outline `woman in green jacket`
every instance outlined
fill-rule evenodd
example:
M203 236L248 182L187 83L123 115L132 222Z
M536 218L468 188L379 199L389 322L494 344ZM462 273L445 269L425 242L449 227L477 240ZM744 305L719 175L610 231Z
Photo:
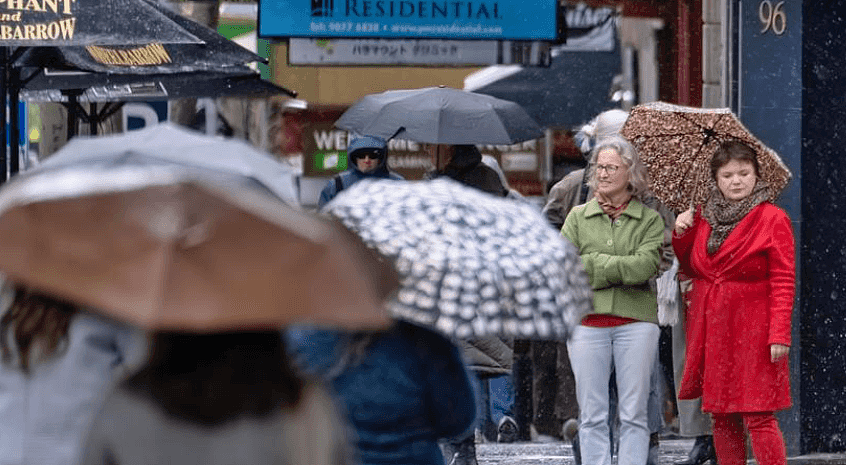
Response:
M657 212L645 206L640 200L647 190L647 173L634 148L623 138L615 136L602 140L593 150L589 167L589 185L595 192L594 199L572 209L565 221L562 232L578 248L594 292L594 312L585 317L568 342L568 349L575 378L579 409L579 437L582 463L596 465L610 465L609 397L608 388L613 364L615 370L619 402L620 432L618 465L641 465L646 463L650 436L647 420L647 407L653 363L658 349L657 298L648 281L657 273L664 233L664 222Z

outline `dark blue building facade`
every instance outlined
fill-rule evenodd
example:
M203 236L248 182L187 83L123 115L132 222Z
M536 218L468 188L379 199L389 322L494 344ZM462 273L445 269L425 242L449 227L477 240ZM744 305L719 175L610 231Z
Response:
M846 0L818 1L729 0L730 44L731 107L752 132L781 155L795 177L778 201L793 220L797 242L797 301L794 314L793 347L791 352L793 408L780 414L789 455L846 451L846 240L846 74Z

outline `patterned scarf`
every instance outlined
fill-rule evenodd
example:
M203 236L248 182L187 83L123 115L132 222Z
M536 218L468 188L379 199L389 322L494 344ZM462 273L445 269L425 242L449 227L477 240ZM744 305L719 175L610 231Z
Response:
M604 213L608 215L611 218L612 222L618 218L624 212L630 201L632 197L630 196L618 206L613 205L612 203L598 192L596 192L595 197Z
M768 185L763 181L759 180L749 195L743 199L736 201L727 200L715 186L707 199L703 208L702 215L711 226L712 230L707 243L707 250L709 255L713 255L719 248L733 229L751 210L761 203L769 199L770 195Z

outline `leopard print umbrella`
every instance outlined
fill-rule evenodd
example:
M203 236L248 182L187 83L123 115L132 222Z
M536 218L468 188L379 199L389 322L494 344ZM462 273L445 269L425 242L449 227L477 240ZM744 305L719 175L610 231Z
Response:
M660 102L653 102L634 106L620 133L637 148L641 159L648 168L651 189L660 201L678 213L704 201L714 184L710 171L710 160L722 142L733 140L743 142L755 150L760 169L760 177L769 184L773 201L781 193L791 178L791 173L777 153L757 139L728 108L711 109L690 107Z
M524 201L496 197L446 178L428 181L363 180L346 189L324 207L324 211L335 217L362 238L364 242L392 260L400 275L400 289L388 307L395 317L431 327L457 339L492 335L538 339L566 339L581 319L592 307L592 292L578 253L574 246L549 224L536 207Z

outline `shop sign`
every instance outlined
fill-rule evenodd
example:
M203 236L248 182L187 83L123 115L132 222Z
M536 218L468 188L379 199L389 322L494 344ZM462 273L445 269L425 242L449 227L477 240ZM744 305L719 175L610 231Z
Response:
M459 39L529 40L555 40L558 35L558 2L554 0L259 0L259 37L370 38Z
M290 65L346 65L357 64L380 65L456 65L454 66L496 64L501 53L498 41L419 40L391 39L321 39L289 38L288 60Z
M77 19L73 15L72 6L77 0L2 0L0 4L0 40L7 41L67 41L73 38Z

